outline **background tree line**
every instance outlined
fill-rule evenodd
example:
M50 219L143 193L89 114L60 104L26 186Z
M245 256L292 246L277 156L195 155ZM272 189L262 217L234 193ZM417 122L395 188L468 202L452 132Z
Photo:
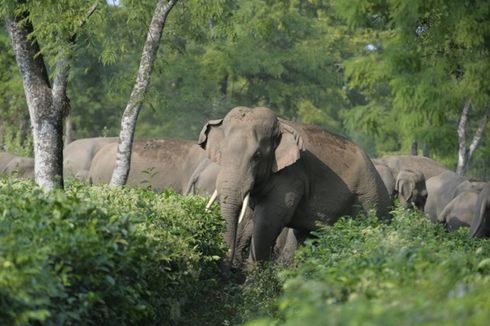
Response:
M452 0L445 3L402 0L312 0L308 1L250 0L180 1L169 16L150 85L138 122L136 134L138 138L165 137L196 139L204 120L223 116L231 108L237 105L270 107L285 118L319 125L350 137L373 156L396 152L408 154L414 141L428 149L432 157L455 169L461 144L465 141L464 153L468 153L477 128L488 123L490 90L490 3ZM120 7L103 3L77 35L77 43L73 45L57 44L52 36L70 28L78 18L76 13L90 2L64 0L54 3L47 1L33 12L33 24L41 27L37 36L52 75L57 55L68 48L73 54L68 86L70 139L102 135L115 135L119 132L121 115L130 94L155 1L121 1ZM2 28L0 36L0 137L7 150L27 155L31 146L30 123L21 81L7 32ZM470 177L490 179L490 135L484 131L466 174ZM468 109L462 138L458 131L464 107ZM2 9L8 10L8 3L1 0Z

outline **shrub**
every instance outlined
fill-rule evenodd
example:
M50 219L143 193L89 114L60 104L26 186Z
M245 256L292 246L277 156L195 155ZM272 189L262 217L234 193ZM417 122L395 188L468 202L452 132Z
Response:
M344 219L332 226L323 226L316 234L317 238L309 241L297 254L294 267L278 274L283 282L283 293L277 302L279 317L255 321L252 325L273 325L277 324L296 325L402 325L425 324L486 325L490 318L490 243L486 240L473 240L468 238L467 229L462 229L455 233L447 233L442 226L433 224L420 213L398 209L395 213L395 220L389 225L381 225L374 219Z
M47 194L37 189L28 181L12 181L0 179L0 324L24 324L39 321L48 324L175 324L182 320L183 315L198 294L216 285L219 271L219 258L225 252L222 240L223 225L216 211L212 214L204 213L205 199L184 197L168 192L158 194L147 190L126 188L88 187L76 183L67 187L65 192L57 191Z

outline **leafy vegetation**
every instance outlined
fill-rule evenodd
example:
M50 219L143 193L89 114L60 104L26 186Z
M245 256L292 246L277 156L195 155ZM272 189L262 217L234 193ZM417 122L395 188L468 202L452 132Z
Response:
M218 261L225 251L221 238L223 227L216 208L212 214L204 213L205 200L197 197L185 197L168 192L158 194L144 189L93 187L74 182L68 184L65 192L58 191L48 194L36 189L31 182L2 179L0 186L0 324L44 323L129 324L233 325L247 323L254 325L294 325L308 323L314 325L347 324L458 324L485 325L490 317L490 243L486 240L469 239L465 228L455 233L447 233L442 226L433 224L419 212L397 208L391 224L380 224L375 217L341 220L333 226L322 226L297 254L293 266L264 264L233 275L232 281L222 280Z
M464 324L485 325L490 317L488 306L490 302L490 243L485 240L468 239L467 228L455 233L447 233L441 225L434 225L420 213L408 210L396 209L392 223L388 225L379 224L374 218L364 219L344 219L332 226L320 227L315 239L309 240L296 256L295 266L281 271L278 276L283 284L284 293L277 300L278 314L273 318L257 321L251 325L297 325L301 324L320 325L336 325L340 324L357 325L394 325L432 324L459 325Z
M490 96L489 71L489 7L487 2L447 1L443 3L407 0L395 1L364 0L360 1L329 0L309 1L257 0L193 0L178 3L167 24L150 89L144 101L137 129L137 137L175 137L195 140L205 120L220 118L235 105L268 106L285 118L317 124L349 136L373 156L389 153L408 153L413 140L427 145L431 155L452 169L456 165L458 141L456 130L459 116L466 100L471 100L467 142L488 110ZM51 75L57 57L69 50L73 52L68 92L71 108L70 115L74 138L118 134L121 115L132 87L146 31L155 1L120 0L121 6L108 5L103 0L94 14L81 29L76 24L91 6L91 2L65 0L54 3L44 1L28 4L39 30L36 37L41 40ZM21 83L4 29L0 33L0 94L0 133L6 148L16 152L29 151L29 122ZM468 169L468 177L489 179L490 135L486 131ZM70 35L77 32L77 44L69 49L51 36ZM14 7L13 2L2 1L0 13L4 14Z
M49 194L34 188L31 183L0 180L0 323L9 325L41 322L51 324L147 324L176 323L186 318L185 311L191 308L195 297L217 285L219 260L225 251L221 238L223 226L217 214L204 213L205 200L198 198L181 197L171 193L157 194L148 190L126 189L115 190L104 187L89 188L83 185L73 185L64 193L59 191Z

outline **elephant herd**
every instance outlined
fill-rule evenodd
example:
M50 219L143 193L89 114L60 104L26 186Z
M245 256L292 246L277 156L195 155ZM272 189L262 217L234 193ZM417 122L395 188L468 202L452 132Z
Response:
M345 138L315 126L301 124L280 119L268 108L235 107L222 119L209 121L204 125L197 142L171 139L134 141L128 185L149 187L157 192L167 187L183 194L211 195L210 205L216 199L219 203L222 217L226 222L225 240L229 246L229 261L233 263L241 262L244 254L252 261L261 261L273 258L288 261L297 247L319 223L334 224L341 216L358 216L373 210L379 219L389 221L393 199L397 196L404 207L414 206L424 210L434 222L444 223L450 231L462 226L471 226L471 235L477 237L489 236L490 183L470 182L425 157L409 156L391 156L371 160L361 148ZM115 164L118 138L90 138L73 141L64 150L64 174L97 184L109 183ZM0 171L8 173L12 167L7 153L0 153Z
M389 156L378 159L372 159L389 193L393 197L397 196L404 207L414 206L424 211L428 218L435 223L442 223L448 231L454 231L462 227L470 227L470 237L486 237L490 235L489 207L490 199L489 195L490 187L490 182L470 181L452 171L448 170L436 162L425 157L413 156Z

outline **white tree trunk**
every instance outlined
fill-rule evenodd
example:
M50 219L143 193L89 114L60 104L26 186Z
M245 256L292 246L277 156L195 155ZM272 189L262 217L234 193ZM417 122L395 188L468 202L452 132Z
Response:
M470 100L467 100L463 108L457 130L459 147L458 154L458 161L456 171L457 175L464 175L465 166L467 161L466 140L466 123L468 118L468 114L470 105Z
M63 115L63 108L59 101L53 99L46 68L36 40L28 39L34 28L28 19L21 25L17 25L18 20L26 17L8 18L6 22L8 31L11 39L16 60L22 77L24 89L29 110L33 135L35 167L35 182L42 188L49 191L55 188L63 187L62 151L63 147L62 137Z
M467 148L466 143L466 124L468 119L468 115L470 106L470 100L467 100L464 105L463 109L457 129L459 146L458 155L458 162L456 172L459 175L464 176L467 166L480 142L484 131L487 124L488 118L490 114L490 109L487 110L481 119L478 127L474 135L469 148Z
M178 0L168 0L170 1L159 0L156 6L149 28L146 41L143 50L135 84L122 117L120 134L115 167L112 176L110 183L111 186L121 186L125 184L129 173L131 157L131 152L134 136L137 118L149 83L154 60L157 52L167 16L177 1Z

